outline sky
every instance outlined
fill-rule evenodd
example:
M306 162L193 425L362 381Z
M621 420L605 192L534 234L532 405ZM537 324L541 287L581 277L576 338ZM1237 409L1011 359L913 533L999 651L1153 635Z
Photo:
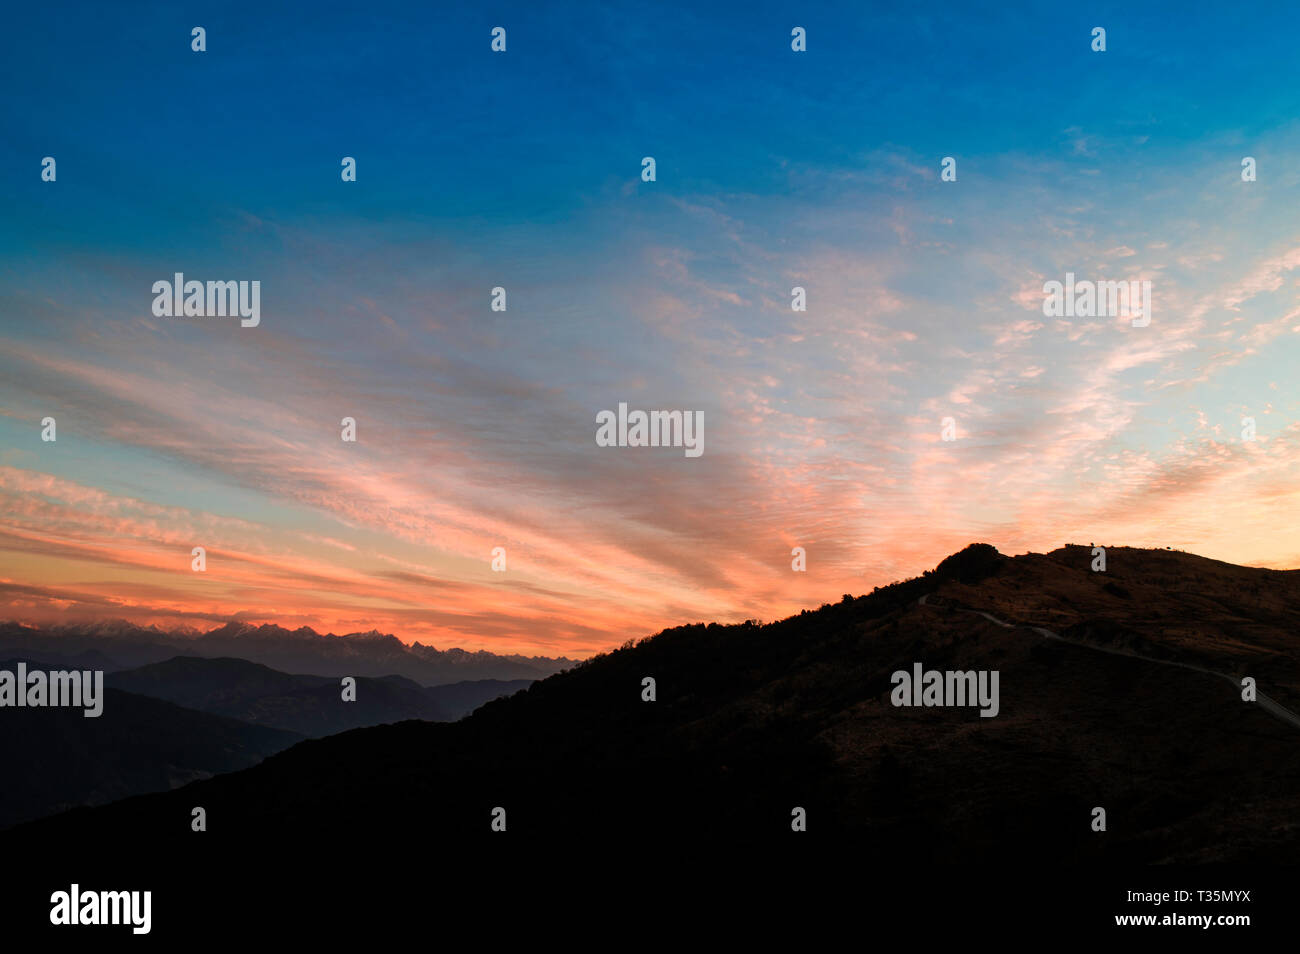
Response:
M1073 543L1173 547L1240 564L1300 568L1300 251L1299 10L1280 4L1011 4L965 11L948 4L544 4L166 4L28 4L9 13L0 56L0 617L44 624L106 618L209 629L235 619L340 633L376 630L428 645L581 657L686 621L773 620L910 576L977 540L1014 554ZM597 446L596 414L619 406L702 412L705 449ZM1044 316L1043 284L1078 279L1151 281L1152 320ZM154 282L186 279L260 281L261 321L154 315ZM356 419L356 442L341 440L343 417ZM356 159L356 181L342 181L342 157ZM190 49L194 26L206 29L206 51ZM506 52L490 49L495 26L506 29ZM956 159L956 181L940 178L943 157ZM1242 158L1256 159L1256 181L1242 181ZM793 287L805 288L807 311L792 310ZM791 50L793 28L806 29L806 51Z

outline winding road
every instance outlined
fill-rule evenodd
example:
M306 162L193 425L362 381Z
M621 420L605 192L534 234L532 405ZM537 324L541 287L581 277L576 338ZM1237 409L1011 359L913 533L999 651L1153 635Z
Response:
M985 612L960 606L951 606L950 609L957 609L978 615L1003 628L1028 628L1045 638L1096 651L1138 659L1157 664L1177 667L1215 676L1227 680L1238 692L1241 687L1239 680L1227 674L1187 663L1156 659L1127 651L1109 648L1066 638L1046 628L1007 622ZM1257 685L1256 690L1256 703L1269 714L1295 728L1300 729L1300 716L1265 694ZM927 606L929 594L923 594L917 601L918 605Z

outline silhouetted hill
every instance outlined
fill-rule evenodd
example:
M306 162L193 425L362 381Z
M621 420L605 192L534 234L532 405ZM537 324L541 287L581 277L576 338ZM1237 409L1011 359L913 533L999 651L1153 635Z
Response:
M1009 559L1002 555L992 545L979 543L970 545L961 551L944 559L929 576L940 582L953 580L964 583L976 583L999 572Z
M102 715L87 719L80 708L6 708L0 711L0 763L6 767L0 790L0 828L79 805L98 805L146 792L163 791L220 773L246 768L300 740L297 734L184 709L173 704L105 687ZM13 671L13 661L4 661L0 668Z
M181 792L139 798L27 825L0 838L4 846L104 843L129 830L137 844L193 848L189 807L207 807L210 837L257 845L269 839L419 839L428 844L502 837L489 828L493 807L504 807L515 838L548 838L560 845L612 841L654 853L663 841L858 839L878 861L996 864L1294 859L1300 849L1300 729L1239 695L1238 678L1249 673L1276 702L1295 709L1300 701L1300 574L1232 566L1183 553L1113 548L1104 574L1091 572L1089 547L1007 558L978 545L944 561L934 572L767 625L689 625L593 659L450 724L406 722L305 742L248 770L197 783ZM1001 711L983 719L975 708L892 706L891 675L916 663L938 670L998 670ZM795 806L807 810L807 834L790 831ZM1107 831L1091 830L1094 806L1107 810ZM641 701L646 676L657 682L657 702Z
M490 699L529 684L493 681L466 683L427 688L401 676L377 678L357 677L355 701L343 702L340 679L310 675L289 675L246 660L176 657L170 660L107 676L107 684L136 693L162 699L197 710L318 737L358 728L411 719L449 722Z

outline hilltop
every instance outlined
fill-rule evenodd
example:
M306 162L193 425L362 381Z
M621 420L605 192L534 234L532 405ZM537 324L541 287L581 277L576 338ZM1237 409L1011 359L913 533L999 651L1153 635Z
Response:
M1254 678L1280 704L1300 709L1300 573L1238 567L1175 551L1111 548L1106 573L1093 573L1086 546L1007 558L988 545L973 545L919 577L766 625L684 625L557 673L454 724L399 723L302 743L254 767L166 793L60 816L0 835L0 844L103 843L128 830L135 843L194 847L187 820L193 804L206 807L212 832L247 845L269 838L374 839L411 836L433 845L488 838L491 809L506 807L510 831L525 839L642 844L646 837L788 840L793 807L807 810L808 838L849 837L869 842L875 854L900 853L911 863L963 863L989 857L1051 863L1294 859L1300 842L1294 820L1300 810L1300 731L1247 701L1227 678L1169 662ZM898 708L890 704L891 673L918 663L941 670L999 670L1001 713L990 720L964 708ZM1091 812L1099 805L1108 813L1105 833L1091 830ZM656 679L657 701L641 701L645 677Z

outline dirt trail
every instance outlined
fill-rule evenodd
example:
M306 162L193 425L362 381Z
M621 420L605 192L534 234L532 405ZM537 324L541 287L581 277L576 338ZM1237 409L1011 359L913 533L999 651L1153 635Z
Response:
M1100 652L1124 656L1162 665L1173 666L1211 675L1225 679L1239 691L1241 687L1238 679L1228 674L1187 663L1152 658L1129 651L1104 647L1085 642L1068 639L1046 628L1008 622L982 611L959 606L947 607L975 614L1003 628L1028 628L1045 638ZM1267 695L1256 686L1256 703L1272 716L1300 730L1300 716ZM918 600L918 605L927 606L929 594L924 594Z

